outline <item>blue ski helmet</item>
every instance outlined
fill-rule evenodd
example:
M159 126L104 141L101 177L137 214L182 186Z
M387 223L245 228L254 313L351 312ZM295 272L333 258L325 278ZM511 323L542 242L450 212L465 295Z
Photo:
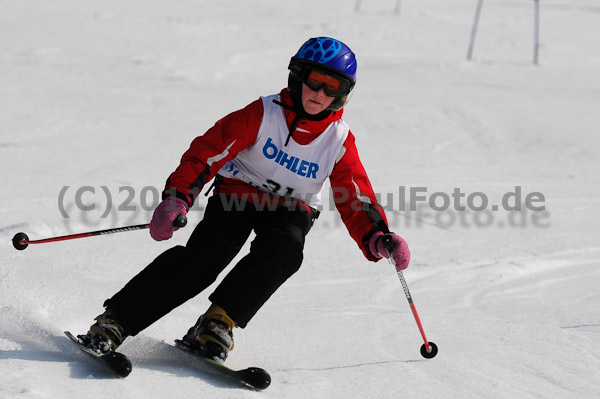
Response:
M288 89L292 95L297 95L302 83L306 78L312 69L317 69L348 81L348 88L345 94L336 98L328 108L330 110L339 110L349 101L349 97L353 89L356 82L356 77L357 63L355 55L350 48L340 41L329 37L318 37L310 39L303 44L296 54L292 57L289 65L290 75L288 81Z

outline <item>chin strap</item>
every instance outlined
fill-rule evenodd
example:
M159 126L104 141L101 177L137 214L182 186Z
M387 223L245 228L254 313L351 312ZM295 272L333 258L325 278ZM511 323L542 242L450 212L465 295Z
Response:
M273 102L278 105L285 109L289 110L297 114L290 125L288 135L285 142L284 146L288 146L290 140L298 124L303 117L307 117L309 115L303 110L299 110L295 107L291 106L274 99Z
M274 99L272 101L283 108L295 113L296 115L290 125L288 135L285 142L284 146L288 146L289 142L299 123L301 119L305 118L311 120L322 120L326 118L333 112L329 110L325 110L320 113L316 115L311 115L306 112L303 108L295 106L291 106Z

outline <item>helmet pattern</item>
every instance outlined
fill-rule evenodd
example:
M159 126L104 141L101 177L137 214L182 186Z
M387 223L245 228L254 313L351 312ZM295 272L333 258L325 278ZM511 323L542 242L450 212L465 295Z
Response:
M339 54L342 49L342 44L337 40L325 37L320 37L311 39L304 44L300 49L298 53L298 58L313 61L318 63L325 64Z

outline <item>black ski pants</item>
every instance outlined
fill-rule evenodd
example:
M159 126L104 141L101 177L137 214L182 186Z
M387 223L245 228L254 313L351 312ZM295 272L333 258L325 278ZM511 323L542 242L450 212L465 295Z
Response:
M302 261L305 238L314 220L307 210L297 207L292 210L281 205L272 210L259 209L249 202L243 202L237 207L231 208L231 198L224 194L216 194L209 199L203 219L196 227L185 246L176 246L164 252L130 281L116 294L103 305L113 310L131 335L135 335L183 303L199 294L215 281L219 275L238 253L253 231L257 234L251 244L250 252L232 269L209 297L212 302L222 307L242 329L276 290L299 269Z

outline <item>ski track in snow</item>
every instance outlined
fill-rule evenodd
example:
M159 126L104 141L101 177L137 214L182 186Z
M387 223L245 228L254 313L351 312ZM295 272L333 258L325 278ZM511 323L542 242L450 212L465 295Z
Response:
M591 0L556 0L541 3L540 65L532 65L533 2L484 2L472 62L465 60L476 0L402 2L400 14L394 13L393 2L362 1L358 13L348 1L288 3L266 0L246 4L232 1L106 2L11 0L0 3L0 164L3 186L0 197L0 399L119 397L132 399L197 397L226 398L597 398L600 394L600 352L596 344L600 331L600 249L596 239L600 218L598 108L600 102L599 7ZM116 379L82 354L63 336L63 330L81 334L102 310L101 304L163 250L186 241L202 212L190 212L190 225L165 244L151 241L146 230L42 245L15 252L11 237L22 230L35 239L146 222L151 215L141 189L162 186L193 138L208 129L219 118L259 97L279 91L286 84L288 59L305 39L326 34L347 42L359 57L359 81L345 114L376 192L394 194L388 217L391 229L406 238L412 252L411 266L404 272L428 338L439 346L439 356L428 361L418 354L422 341L394 269L384 262L373 264L364 259L333 210L324 211L307 238L304 264L298 273L281 288L244 330L235 330L236 346L227 363L235 368L261 366L270 372L274 382L265 392L254 392L196 370L195 360L171 346L206 308L209 289L123 344L120 350L131 358L134 369L127 379ZM481 220L472 212L400 211L399 187L427 187L428 193L485 192L493 205L518 185L524 193L543 192L547 214L495 212ZM74 205L74 191L83 186L95 187L97 194L87 193L82 203L98 205L94 212L82 212ZM117 210L126 198L120 187L135 187L134 212ZM59 203L61 190L69 186L63 205ZM59 212L60 204L70 216L67 220ZM109 201L114 207L101 218ZM106 199L102 186L114 195Z

